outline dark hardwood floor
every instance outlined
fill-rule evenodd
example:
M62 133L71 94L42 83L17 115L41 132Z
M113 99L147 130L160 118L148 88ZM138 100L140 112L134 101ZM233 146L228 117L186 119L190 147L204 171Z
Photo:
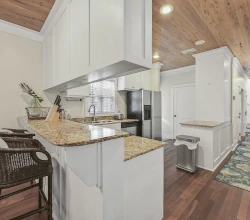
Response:
M168 144L165 148L165 185L164 208L164 219L171 220L182 220L186 219L193 220L197 219L198 220L250 220L250 192L213 180L217 174L231 156L231 154L227 157L216 171L212 172L201 169L195 174L190 174L180 170L176 169L176 150L173 145L173 141L168 141Z
M215 176L223 165L223 163L215 172L211 172L201 169L195 174L190 174L180 170L176 169L176 150L173 145L173 141L168 141L168 144L165 148L165 186L164 209L164 220L182 220L187 219L192 220L196 219L199 220L237 220L250 220L250 192L213 180ZM4 200L0 201L0 220L7 220L23 213L38 208L37 198L38 194L36 189L31 190ZM32 216L25 220L47 220L46 212ZM11 191L15 189L9 189L7 190L3 190L3 194Z

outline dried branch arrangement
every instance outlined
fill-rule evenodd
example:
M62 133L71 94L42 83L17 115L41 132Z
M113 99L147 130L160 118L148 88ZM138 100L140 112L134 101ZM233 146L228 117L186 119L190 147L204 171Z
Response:
M26 83L23 83L19 84L23 92L33 97L33 99L31 103L31 107L39 107L41 106L41 102L43 102L43 98L38 96Z

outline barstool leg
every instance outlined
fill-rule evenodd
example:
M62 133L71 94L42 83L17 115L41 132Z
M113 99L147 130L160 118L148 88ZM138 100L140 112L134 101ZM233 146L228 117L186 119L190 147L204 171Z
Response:
M39 178L39 193L38 191L39 195L38 197L39 201L38 200L39 208L38 206L39 209L42 208L42 199L40 191L43 189L43 178ZM40 211L39 213L41 213Z
M52 174L48 176L48 197L49 213L48 220L52 220Z

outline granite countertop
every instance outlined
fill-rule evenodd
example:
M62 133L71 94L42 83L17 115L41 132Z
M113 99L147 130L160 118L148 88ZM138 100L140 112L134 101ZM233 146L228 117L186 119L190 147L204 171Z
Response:
M25 120L25 123L38 134L47 140L51 143L58 146L77 146L86 145L119 138L129 136L128 133L117 130L106 128L89 125L84 124L71 121L67 120L61 120L57 122L46 122L43 120L29 120L26 117L18 119Z
M165 142L158 141L141 137L135 136L124 137L124 161L126 161L134 158L147 153L156 150L168 144Z
M110 124L123 123L136 122L139 120L135 119L128 119L118 120L114 120L112 116L101 116L103 117L98 117L97 121L111 120L109 121L111 122L107 122L95 124L98 126L99 125ZM93 120L92 118L89 117L85 118L74 118L70 120L76 122L81 123L85 123L85 124L89 123Z
M220 125L224 123L223 122L209 121L203 121L195 120L193 121L192 121L180 123L182 125L194 126L201 127L205 127L212 128Z

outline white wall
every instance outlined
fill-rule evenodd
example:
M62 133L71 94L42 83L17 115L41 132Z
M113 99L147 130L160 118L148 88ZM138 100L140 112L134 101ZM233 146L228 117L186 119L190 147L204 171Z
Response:
M127 117L127 91L119 91L121 92L117 92L117 111L121 113L123 113L125 118Z
M177 85L195 83L195 66L188 66L190 67L186 67L174 70L162 72L161 75L160 89L162 92L162 130L163 138L172 138L173 134L173 122L172 124L173 117L172 112L173 106L173 102L172 97L173 99L172 88L175 85Z
M53 93L44 93L42 90L42 43L21 37L3 32L0 32L0 58L1 62L0 69L1 76L0 91L1 108L0 109L0 127L8 127L13 128L17 127L17 122L16 118L22 116L26 115L25 107L30 105L31 98L23 93L18 85L23 82L27 83L38 95L44 98L43 106L50 106L54 101L57 94ZM76 116L84 114L84 106L83 102L67 102L63 101L63 107L74 115Z
M1 108L0 109L0 127L17 127L17 117L25 115L25 107L29 106L30 98L22 92L19 86L20 83L23 82L27 83L38 95L42 96L45 100L43 104L46 106L48 102L42 91L42 44L38 42L17 36L2 32L0 32L0 58L1 62L0 69L1 76L0 91Z

